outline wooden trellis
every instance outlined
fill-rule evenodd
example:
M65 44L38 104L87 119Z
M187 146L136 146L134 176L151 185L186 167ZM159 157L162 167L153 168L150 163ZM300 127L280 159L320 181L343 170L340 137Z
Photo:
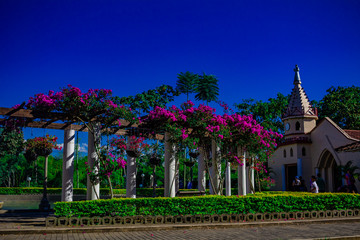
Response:
M0 117L0 125L4 125L2 123L8 119L5 117L16 118L20 118L24 119L21 125L23 127L37 128L46 129L69 130L73 130L77 131L88 132L88 128L84 125L75 124L75 122L64 123L63 120L65 118L62 114L58 113L48 113L40 116L32 114L32 110L22 109L17 109L0 107L0 115L3 117ZM125 128L132 129L140 127L136 124L134 124L129 126L129 122L125 120L121 119L121 126L124 126L124 128L118 130L112 134L119 135L128 135L133 130L129 130ZM163 135L157 134L155 137L155 139L163 140Z

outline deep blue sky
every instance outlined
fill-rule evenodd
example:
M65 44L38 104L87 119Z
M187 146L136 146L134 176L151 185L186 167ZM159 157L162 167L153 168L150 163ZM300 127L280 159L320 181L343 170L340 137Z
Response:
M212 74L218 77L220 89L220 99L231 105L245 98L266 99L276 96L277 91L286 94L291 93L294 64L299 64L303 85L310 99L320 100L330 86L344 86L359 85L360 55L360 1L355 0L265 1L247 0L220 1L172 0L120 0L116 1L96 0L39 1L33 0L0 0L0 80L1 84L0 107L10 107L27 99L37 93L59 88L71 84L85 90L92 88L106 88L113 89L115 95L122 96L132 95L165 84L175 86L177 74L183 71Z

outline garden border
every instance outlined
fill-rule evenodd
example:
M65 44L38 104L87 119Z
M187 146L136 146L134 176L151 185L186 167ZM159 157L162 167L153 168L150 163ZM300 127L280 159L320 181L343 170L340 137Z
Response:
M74 221L77 217L57 217L53 216L45 218L46 227L57 227L82 226L86 225L89 226L130 225L173 224L195 224L230 223L266 222L286 220L322 219L342 218L351 217L360 217L360 209L348 209L344 210L310 211L298 212L264 213L231 214L195 215L160 216L162 215L154 216L144 216L140 215L123 217L118 216L112 217L107 216L103 217L82 217L78 218L78 221Z

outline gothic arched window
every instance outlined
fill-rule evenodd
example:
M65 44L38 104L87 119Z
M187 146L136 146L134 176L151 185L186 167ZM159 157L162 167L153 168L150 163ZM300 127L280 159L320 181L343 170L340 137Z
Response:
M284 149L283 153L283 157L286 158L286 150Z
M302 149L302 156L306 156L306 150L304 146Z
M300 130L300 123L298 122L297 121L295 127L297 132L298 131Z
M293 149L291 147L290 152L290 157L293 157Z

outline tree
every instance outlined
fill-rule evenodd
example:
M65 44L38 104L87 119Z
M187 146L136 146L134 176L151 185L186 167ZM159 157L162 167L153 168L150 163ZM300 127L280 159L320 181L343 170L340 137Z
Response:
M146 115L150 110L156 106L165 107L168 103L173 101L175 97L179 95L179 92L175 90L172 86L166 85L162 85L154 89L151 89L135 95L136 96L120 97L115 97L114 102L117 102L130 108L139 116L142 114Z
M227 114L219 115L215 114L215 109L205 105L201 104L196 108L192 102L188 101L179 108L173 107L167 109L158 107L151 111L148 116L144 121L145 126L154 130L154 134L157 132L169 132L171 142L179 146L185 146L193 150L202 149L206 170L208 173L212 164L215 174L210 177L210 184L215 194L221 194L223 186L224 174L217 166L224 160L227 162L236 162L241 165L246 164L244 159L239 158L237 151L240 147L249 154L251 159L261 155L262 157L256 158L255 166L259 169L261 161L267 160L273 150L276 146L276 140L282 136L270 130L266 130L255 121L252 116L242 116L238 114ZM214 143L219 150L215 154L209 154Z
M198 83L197 83L195 91L197 93L195 96L196 100L202 101L206 101L208 103L212 101L216 101L219 94L218 79L213 75L206 75L204 72L203 75L199 75Z
M289 97L282 94L278 93L276 98L269 98L267 102L259 101L252 99L243 99L241 103L235 105L241 115L247 115L251 114L256 121L258 123L266 129L271 129L277 132L282 133L284 132L284 128L283 123L281 119L283 114L286 110L288 103Z
M352 87L340 87L340 86L336 88L332 86L327 91L327 93L319 103L319 118L329 117L342 128L347 129L360 129L360 87L350 86Z
M4 121L3 125L0 129L0 185L7 186L14 186L19 184L19 178L20 172L23 172L23 167L22 169L24 159L18 155L23 151L24 145L24 139L22 129L17 125L21 125L21 120L13 118L9 118Z
M192 73L188 71L184 73L182 72L181 71L178 75L178 79L176 85L176 89L181 93L186 94L187 98L187 102L189 99L189 94L195 92L197 83L198 83L199 75L197 74Z
M18 125L19 124L19 120L15 119L6 119L5 122L4 126L0 129L0 158L5 156L6 155L17 156L23 151L24 145L24 140L23 133L21 129Z

